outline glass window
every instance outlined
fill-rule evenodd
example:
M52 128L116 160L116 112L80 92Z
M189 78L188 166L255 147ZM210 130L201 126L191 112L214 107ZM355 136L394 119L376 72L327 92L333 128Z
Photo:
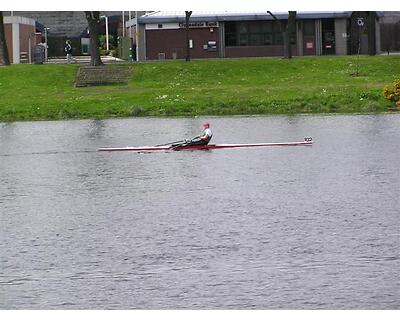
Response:
M283 37L282 32L277 32L279 33L274 33L274 39L273 44L276 45L283 45Z
M227 33L225 37L226 46L236 46L237 44L237 40L236 33Z
M225 32L228 33L236 33L236 23L234 22L226 22L225 25Z
M252 22L226 22L225 27L225 40L226 46L260 46L283 45L283 37L281 28L279 22L275 21L254 21ZM295 31L291 37L291 43L296 44L296 33Z
M248 27L247 23L239 23L238 27L239 31L239 33L248 33Z
M280 33L282 32L280 23L277 21L273 21L273 32L276 33Z
M271 33L273 32L272 25L272 21L270 21L262 23L262 32L265 33Z
M264 45L272 45L273 43L273 38L272 33L270 34L264 34Z
M303 23L303 34L306 36L313 36L315 33L315 25L314 20L305 20Z
M249 45L248 40L248 34L240 34L239 39L239 45L241 46L245 46Z
M260 33L261 31L261 23L259 22L251 22L253 23L249 23L249 33Z
M263 45L262 44L262 35L260 34L250 34L250 45L255 46Z

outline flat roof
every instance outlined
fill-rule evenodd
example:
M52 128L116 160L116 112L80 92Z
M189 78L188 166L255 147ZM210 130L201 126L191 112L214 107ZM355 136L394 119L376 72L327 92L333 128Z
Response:
M273 20L273 18L267 11L251 12L232 12L228 11L218 12L204 12L194 11L190 18L190 22L207 21L240 21L263 20ZM185 11L156 11L144 15L138 18L139 23L145 23L143 24L154 23L183 22L185 21ZM296 17L298 19L336 18L349 18L353 11L340 11L312 12L298 11ZM279 19L288 19L288 12L272 12Z
M11 24L15 23L18 24L35 26L35 20L33 19L20 16L4 16L4 24Z

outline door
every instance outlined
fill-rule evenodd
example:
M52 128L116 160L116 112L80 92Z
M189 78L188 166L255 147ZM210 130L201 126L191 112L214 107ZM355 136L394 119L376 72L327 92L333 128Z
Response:
M315 26L315 20L306 20L304 21L303 22L303 54L306 55L316 55Z

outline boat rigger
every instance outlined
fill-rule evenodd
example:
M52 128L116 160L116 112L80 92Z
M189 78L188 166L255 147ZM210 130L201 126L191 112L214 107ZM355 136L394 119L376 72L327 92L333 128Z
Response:
M171 150L175 151L186 150L202 150L219 149L238 148L261 147L275 147L298 146L312 146L313 142L311 138L305 138L305 141L295 142L289 142L267 143L239 144L219 144L197 145L177 145L173 144L169 145L154 146L132 147L128 147L114 148L108 147L100 148L96 151L105 151L109 152L118 151L138 151L136 152L145 151L164 151Z

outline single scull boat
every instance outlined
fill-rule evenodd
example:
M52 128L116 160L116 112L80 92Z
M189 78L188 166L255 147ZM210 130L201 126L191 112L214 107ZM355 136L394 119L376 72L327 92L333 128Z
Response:
M264 147L287 146L312 146L313 143L311 138L305 138L305 141L297 142L266 143L242 144L220 144L198 145L180 145L154 146L132 147L111 148L109 147L100 148L96 151L106 151L110 152L115 151L138 151L136 152L145 151L161 151L172 150L176 151L183 150L201 150L218 149L235 148L258 147Z

